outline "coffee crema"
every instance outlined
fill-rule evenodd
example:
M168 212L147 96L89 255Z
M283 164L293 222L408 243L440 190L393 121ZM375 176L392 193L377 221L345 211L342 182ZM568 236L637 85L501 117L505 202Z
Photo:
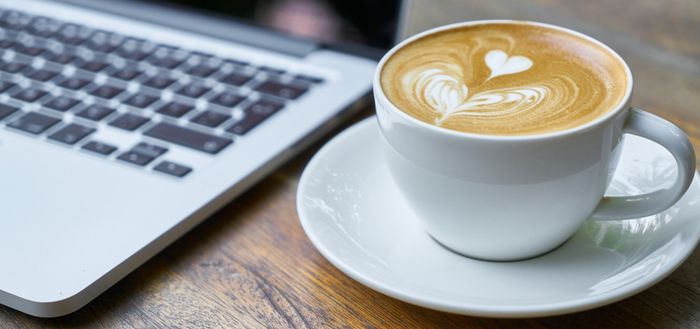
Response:
M530 135L569 129L589 122L613 109L625 97L628 81L624 64L604 47L585 38L556 29L527 23L514 22L510 23L491 23L459 27L430 34L409 43L393 54L385 63L380 76L382 90L393 104L402 111L424 122L456 131L494 135Z

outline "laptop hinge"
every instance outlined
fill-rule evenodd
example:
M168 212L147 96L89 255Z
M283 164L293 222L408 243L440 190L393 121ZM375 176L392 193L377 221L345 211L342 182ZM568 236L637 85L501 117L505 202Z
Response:
M243 23L237 22L227 17L173 5L160 5L148 2L128 0L113 1L105 0L55 0L60 2L123 16L130 18L196 33L282 53L297 57L304 57L320 46L315 42L295 37Z

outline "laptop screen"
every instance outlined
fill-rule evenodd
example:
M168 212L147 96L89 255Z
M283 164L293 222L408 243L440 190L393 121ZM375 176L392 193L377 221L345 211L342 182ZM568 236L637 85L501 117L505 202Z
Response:
M387 49L394 43L399 21L401 0L355 0L351 1L343 0L248 0L226 1L178 0L158 0L154 2L195 8L207 12L211 12L256 25L301 37L318 41L329 44L360 44L376 48Z

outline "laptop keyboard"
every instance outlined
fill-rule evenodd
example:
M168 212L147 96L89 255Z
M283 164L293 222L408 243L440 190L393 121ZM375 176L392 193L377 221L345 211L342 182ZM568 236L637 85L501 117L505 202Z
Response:
M193 171L188 165L160 159L173 143L205 154L215 155L234 144L235 138L246 134L290 103L306 94L315 85L323 83L323 79L309 75L288 73L283 67L253 66L246 59L218 57L208 53L185 49L153 41L12 10L0 9L0 95L7 95L0 104L0 124L27 135L41 136L51 141L112 159L176 177L184 177ZM141 141L127 149L121 149L108 140L92 139L99 129L113 129L147 137L157 142ZM27 111L27 104L42 104Z

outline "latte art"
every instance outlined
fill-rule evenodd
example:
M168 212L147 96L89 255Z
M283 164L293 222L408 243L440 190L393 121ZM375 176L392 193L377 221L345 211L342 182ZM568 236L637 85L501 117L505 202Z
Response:
M446 120L453 116L500 116L535 109L544 101L553 101L557 94L553 90L566 88L566 77L561 77L562 81L553 80L544 82L538 85L498 89L492 90L470 95L468 86L464 85L460 81L441 69L428 69L419 73L414 78L412 74L407 75L404 80L404 88L412 90L418 102L426 107L431 107L439 114L434 123L440 125ZM506 55L497 49L486 54L486 62L492 70L488 80L501 75L518 73L527 70L533 63L526 57L511 57L506 65L490 64L496 62L492 59L497 56L502 58ZM572 89L577 89L573 81L568 81Z
M491 50L486 54L485 59L486 64L492 72L488 79L507 74L512 74L524 71L530 68L533 63L529 58L522 56L516 56L510 57L504 52L500 50Z
M486 134L532 134L566 129L588 122L605 113L621 100L627 83L622 66L599 46L588 40L559 31L531 25L514 23L470 26L442 32L419 39L402 48L387 61L381 75L382 88L392 102L405 112L423 121L449 129Z

